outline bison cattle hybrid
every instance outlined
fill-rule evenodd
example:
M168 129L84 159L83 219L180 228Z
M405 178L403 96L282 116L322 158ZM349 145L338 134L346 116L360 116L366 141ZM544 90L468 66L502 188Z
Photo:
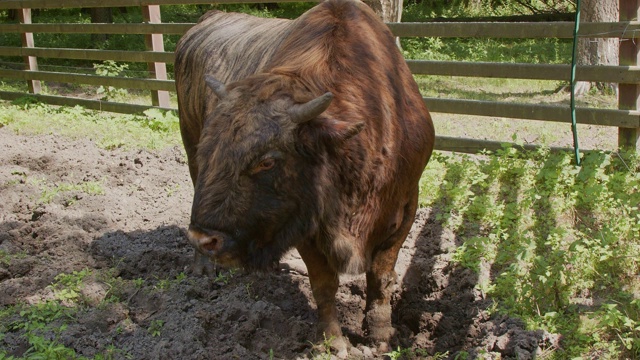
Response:
M344 354L346 346L338 320L335 299L341 273L366 273L367 285L365 327L371 340L383 345L394 335L391 319L390 297L396 280L394 268L399 250L411 227L417 207L419 179L432 151L434 140L433 124L414 80L389 30L365 4L351 0L327 0L294 20L266 19L235 13L209 12L180 39L176 52L175 72L181 130L195 191L188 234L189 241L196 249L195 270L212 270L202 259L224 266L257 270L272 267L287 250L296 247L306 265L319 317L318 330L328 338L335 337L333 345Z

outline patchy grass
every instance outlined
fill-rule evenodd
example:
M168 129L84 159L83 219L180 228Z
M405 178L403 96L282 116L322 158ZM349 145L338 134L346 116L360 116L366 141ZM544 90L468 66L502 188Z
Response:
M439 208L436 221L462 238L464 242L452 253L452 265L470 268L479 274L478 288L497 302L497 311L522 318L531 329L542 329L562 335L562 348L548 353L549 358L559 359L586 358L620 359L640 357L640 282L638 278L640 253L640 155L598 152L584 154L582 167L573 166L570 153L551 154L547 149L524 155L507 146L495 154L484 156L459 156L436 153L421 181L421 205Z
M95 141L97 145L104 149L123 148L134 149L138 148L151 149L157 149L181 144L178 121L177 116L170 112L164 112L154 109L149 110L143 115L125 115L87 110L81 107L62 107L45 105L23 100L22 103L11 104L4 102L0 102L0 126L6 126L20 134L55 134L69 137L75 139L87 138Z

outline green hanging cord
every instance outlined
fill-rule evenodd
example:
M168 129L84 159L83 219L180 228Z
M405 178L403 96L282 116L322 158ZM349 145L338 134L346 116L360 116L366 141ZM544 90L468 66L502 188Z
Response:
M581 166L581 161L579 151L578 138L576 114L575 97L575 87L576 83L575 79L576 69L576 59L578 39L578 34L580 18L580 0L577 0L576 5L576 13L574 30L573 43L573 48L571 70L571 77L570 81L571 89L571 104L570 102L571 110L572 128L573 138L573 142L576 165Z

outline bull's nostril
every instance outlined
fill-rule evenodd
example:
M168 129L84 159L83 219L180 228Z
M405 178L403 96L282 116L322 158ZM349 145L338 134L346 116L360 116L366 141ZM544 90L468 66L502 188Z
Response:
M219 251L223 248L228 237L226 234L219 231L203 231L194 226L190 226L188 233L188 238L191 244L202 253L211 256L216 256Z
M205 250L212 252L217 250L221 244L222 241L221 241L220 237L216 236L210 236L207 242L203 244L202 243L202 248Z

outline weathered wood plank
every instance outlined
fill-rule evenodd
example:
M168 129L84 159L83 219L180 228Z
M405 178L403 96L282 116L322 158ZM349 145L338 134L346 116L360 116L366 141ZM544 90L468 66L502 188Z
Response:
M395 36L402 37L483 37L506 38L573 38L573 22L546 22L542 23L387 23ZM84 33L93 34L97 33L116 34L148 34L152 33L175 34L182 34L195 24L192 23L165 23L161 24L0 24L0 32L15 33L23 32L46 33ZM628 39L640 38L640 22L636 21L614 23L587 23L581 24L580 37L612 37Z
M510 142L504 142L488 140L483 140L467 138L460 138L444 136L436 136L436 140L434 146L435 150L462 153L476 154L486 150L494 152L503 148L503 144L507 144L520 151L534 151L539 149L543 146L532 144L525 144L521 145ZM561 147L550 147L550 152L573 152L573 148ZM579 152L586 153L598 150L582 149Z
M56 24L0 24L0 33L19 33L23 32L44 33L72 33L95 34L149 34L153 33L174 34L181 35L194 25L193 23L167 23L159 24L137 23L98 24L100 23L88 24L60 23Z
M21 35L22 46L25 48L34 48L34 40L33 33L29 32L22 32ZM18 13L21 24L29 24L32 22L31 13L31 9L25 8L23 9L19 9ZM30 71L37 71L38 69L37 58L33 56L24 56L24 60L26 65L26 69ZM29 91L32 93L41 93L41 85L40 81L36 80L29 80L28 83Z
M175 91L175 86L173 80L163 80L130 78L123 78L103 76L66 73L49 72L43 71L25 71L0 69L0 78L4 78L22 80L37 80L57 82L96 85L111 86L119 88L132 89L155 90Z
M4 0L0 2L0 9L14 9L30 7L33 8L67 8L90 7L116 7L135 6L158 5L211 4L214 3L226 4L255 3L264 3L264 0L229 0L217 1L195 0ZM285 3L286 2L300 2L300 0L278 0L273 2ZM308 0L308 2L317 2L320 0Z
M555 80L568 80L570 65L527 64L472 62L438 61L406 60L413 74L434 75L480 77ZM155 62L174 63L174 52L135 51L99 50L81 49L39 48L0 47L0 55L5 56L32 56L54 58L62 58L88 60L107 60L137 62ZM578 66L577 79L581 81L613 82L620 83L640 83L640 67L634 66Z
M154 52L164 52L163 34L161 33L145 34L145 42L146 50ZM142 7L143 20L148 23L161 23L161 14L159 5L148 5ZM167 80L167 75L166 64L163 62L149 62L148 67L152 77L159 80ZM151 91L152 104L155 106L161 106L165 107L169 106L169 95L168 91Z
M509 118L571 123L570 106L563 106L528 104L455 99L445 99L425 97L424 101L431 112ZM578 123L585 124L634 128L640 126L640 111L586 108L576 108Z
M533 64L511 63L472 62L407 60L409 67L414 74L496 78L529 79L570 81L570 65L556 64ZM625 83L640 83L640 67L636 66L577 66L576 79L582 81Z
M627 82L619 85L618 108L626 110L640 110L640 85L636 82ZM619 49L619 63L622 65L636 66L640 64L640 46L637 41L621 41ZM640 125L633 128L619 128L618 135L618 147L632 149L637 152L640 151ZM626 20L637 19L640 14L640 0L619 0L620 14L620 20Z
M164 110L176 111L178 109L143 105L119 103L97 100L84 99L50 95L34 94L29 94L14 92L0 91L0 99L11 101L21 98L30 97L47 104L62 106L74 106L79 105L88 109L111 112L129 114L142 114L145 110L153 108Z
M0 54L3 56L34 56L48 58L57 58L87 60L107 60L133 62L155 62L174 63L175 56L173 52L132 51L108 50L80 49L54 48L43 48L37 47L33 48L3 47L0 46Z
M389 28L398 37L465 37L520 38L573 38L574 22L545 22L509 23L463 22L465 23L423 22L419 23L388 23ZM580 23L579 37L606 38L623 38L627 39L640 37L640 21L625 21L612 23Z

